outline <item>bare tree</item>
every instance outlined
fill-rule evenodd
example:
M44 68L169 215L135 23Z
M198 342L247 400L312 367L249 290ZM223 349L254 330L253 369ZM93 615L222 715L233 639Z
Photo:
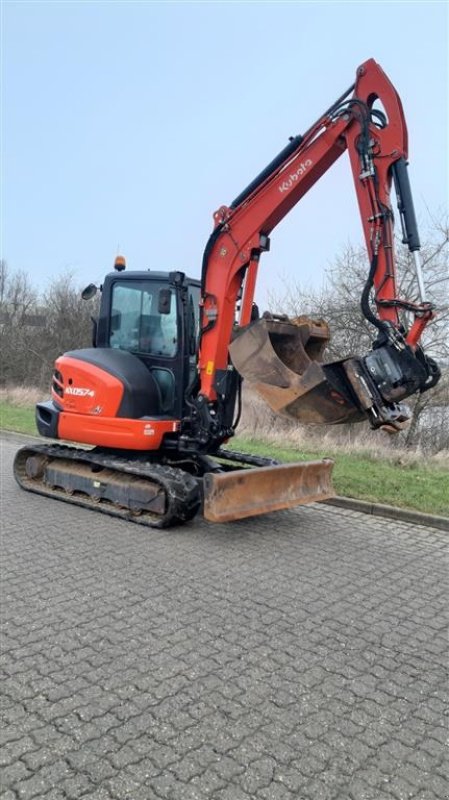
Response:
M82 300L79 287L75 285L74 278L71 273L65 273L53 282L43 296L42 301L47 316L46 331L50 345L48 349L52 359L66 350L91 346L92 334L92 326L91 317L96 311L96 304Z
M12 382L21 383L32 382L35 378L33 361L30 357L29 343L31 338L28 325L30 313L36 310L37 302L37 294L31 283L27 274L22 271L10 274L4 261L2 261L0 275L0 346L2 355L1 360L1 379L3 384Z
M14 384L36 385L43 388L49 386L55 359L67 350L90 346L92 341L92 329L91 314L97 313L95 304L84 302L71 274L67 273L59 277L40 298L33 287L27 274L23 272L9 273L6 265L4 261L0 266L0 343L2 352L1 371L1 385Z
M2 259L0 261L0 307L3 308L3 304L5 300L8 271L6 260Z

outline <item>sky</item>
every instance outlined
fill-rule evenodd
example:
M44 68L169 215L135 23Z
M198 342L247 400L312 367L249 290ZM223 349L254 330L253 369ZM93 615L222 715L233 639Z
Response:
M1 2L2 164L1 254L11 270L26 270L40 288L69 270L78 285L101 281L119 251L126 256L129 269L180 270L199 278L202 254L212 228L212 212L233 200L288 142L288 137L305 131L354 81L357 66L372 57L380 63L402 97L409 133L410 174L418 219L424 229L448 208L448 3L442 2L212 2ZM262 256L256 293L257 302L266 306L269 295L293 283L319 288L336 255L349 243L362 244L362 232L348 160L344 154L271 234L271 252Z

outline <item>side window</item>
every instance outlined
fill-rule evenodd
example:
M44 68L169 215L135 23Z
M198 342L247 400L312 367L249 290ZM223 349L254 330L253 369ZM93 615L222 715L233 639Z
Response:
M188 293L188 317L187 321L189 362L189 382L193 381L197 375L197 357L199 342L199 312L200 288L195 286L189 286Z
M178 330L177 309L176 296L173 295L169 314L160 314L160 322L162 337L162 346L163 354L171 357L175 355L177 351L177 342Z
M190 349L191 357L194 358L192 350L197 353L199 341L199 312L200 288L195 286L189 286L188 314L189 334L189 338L191 337L192 341L192 345Z

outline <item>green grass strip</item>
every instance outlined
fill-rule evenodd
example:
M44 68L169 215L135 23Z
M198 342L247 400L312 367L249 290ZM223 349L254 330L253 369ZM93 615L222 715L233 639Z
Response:
M283 461L294 461L320 459L324 457L334 458L333 483L337 494L362 500L416 510L426 513L449 516L449 470L428 464L417 465L399 464L392 459L380 458L372 458L365 454L296 449L291 447L282 447L236 436L229 445L230 449L240 450L257 455L267 456Z
M30 407L25 407L15 406L4 401L0 401L0 429L27 434L37 435L37 430L35 420L35 411L34 406Z

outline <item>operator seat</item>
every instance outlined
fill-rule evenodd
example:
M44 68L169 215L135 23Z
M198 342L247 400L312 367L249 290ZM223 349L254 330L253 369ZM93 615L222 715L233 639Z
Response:
M155 355L159 355L163 354L165 341L163 332L161 326L161 320L159 315L141 315L139 325L139 348L141 352Z

